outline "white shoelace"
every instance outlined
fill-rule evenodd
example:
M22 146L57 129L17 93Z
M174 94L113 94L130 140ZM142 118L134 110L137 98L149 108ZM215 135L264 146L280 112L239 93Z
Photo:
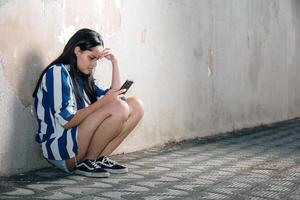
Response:
M112 166L116 164L116 162L112 160L105 156L102 161L104 163L107 165Z
M90 160L91 165L95 168L102 168L94 161L92 161Z

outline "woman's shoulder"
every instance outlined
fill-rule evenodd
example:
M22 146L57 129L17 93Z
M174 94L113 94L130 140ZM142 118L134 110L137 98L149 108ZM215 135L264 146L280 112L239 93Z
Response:
M68 73L69 71L69 65L62 64L58 63L59 64L54 64L49 67L46 73L53 73L55 71L59 71L65 73L65 72Z
M70 76L68 68L68 65L60 64L54 64L50 66L47 70L44 75L44 78L48 79L50 79L48 78L53 79L53 77L57 77L59 76L67 78L71 77Z
M58 69L67 70L68 71L70 67L68 67L70 66L62 63L57 63L52 65L48 68L50 69L54 69L52 68Z

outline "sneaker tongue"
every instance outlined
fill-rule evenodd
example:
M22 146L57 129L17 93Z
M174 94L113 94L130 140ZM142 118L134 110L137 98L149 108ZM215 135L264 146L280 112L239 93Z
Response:
M110 165L115 165L115 162L111 160L107 157L104 157L103 162L104 163Z

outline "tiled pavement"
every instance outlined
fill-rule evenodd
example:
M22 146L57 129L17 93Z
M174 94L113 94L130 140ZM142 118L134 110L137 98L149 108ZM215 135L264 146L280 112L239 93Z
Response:
M300 120L297 119L260 128L243 130L238 132L225 134L215 137L204 138L175 144L171 144L163 148L153 148L145 151L112 157L118 161L128 165L130 172L125 175L112 175L108 178L90 178L74 175L66 175L55 169L49 168L22 175L0 178L0 199L76 199L87 200L126 199L143 199L147 200L166 199L251 199L255 200L266 199L300 199Z

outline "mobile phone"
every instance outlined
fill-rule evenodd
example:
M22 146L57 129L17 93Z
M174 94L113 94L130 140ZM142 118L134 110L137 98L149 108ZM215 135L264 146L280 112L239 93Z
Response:
M133 83L134 82L130 80L126 80L125 82L120 89L121 90L122 89L126 89L126 91L121 94L125 94L131 86Z

